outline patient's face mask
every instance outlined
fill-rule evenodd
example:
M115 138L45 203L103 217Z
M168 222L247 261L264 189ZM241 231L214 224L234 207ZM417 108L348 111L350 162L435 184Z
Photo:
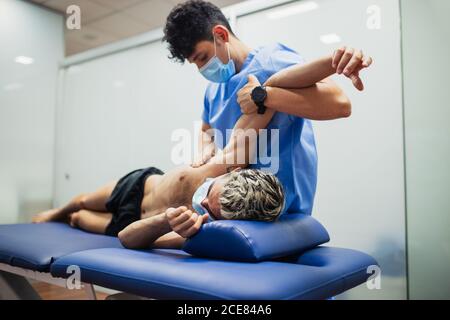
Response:
M215 54L200 70L200 72L207 80L218 83L223 83L228 81L236 72L236 70L234 62L231 58L230 53L229 44L227 41L226 45L228 53L228 58L229 60L227 64L224 64L217 56L217 50L215 36L213 36L214 42Z
M193 196L192 201L192 206L193 208L198 214L203 215L207 213L209 213L206 208L200 203L207 197L209 189L211 185L214 181L216 179L208 178L207 178L203 184L197 189ZM214 220L214 217L210 214L209 214L210 220Z

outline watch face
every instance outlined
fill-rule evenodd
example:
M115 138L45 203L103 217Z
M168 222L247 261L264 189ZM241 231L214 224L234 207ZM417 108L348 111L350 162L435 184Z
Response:
M265 100L266 96L266 91L261 87L256 87L252 92L252 99L256 102L262 102Z

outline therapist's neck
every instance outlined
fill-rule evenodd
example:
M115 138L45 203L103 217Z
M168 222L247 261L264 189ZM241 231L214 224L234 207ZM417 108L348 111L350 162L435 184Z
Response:
M236 70L238 74L241 70L244 62L247 58L252 49L236 38L234 37L230 37L230 47L231 45L230 52L231 56L235 64Z

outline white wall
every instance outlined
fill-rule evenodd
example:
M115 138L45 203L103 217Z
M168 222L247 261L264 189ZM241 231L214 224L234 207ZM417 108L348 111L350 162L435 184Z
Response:
M0 0L0 7L0 157L0 223L13 223L21 221L29 221L32 214L51 205L53 186L54 135L54 120L58 62L63 56L63 20L61 16L23 1L11 0ZM13 62L17 56L26 56L34 58L34 63L29 66Z
M172 147L176 144L171 139L175 129L189 130L193 136L194 121L200 119L203 103L203 94L206 83L193 66L181 66L168 60L166 47L159 41L147 45L97 59L74 66L62 71L63 85L62 104L59 108L57 119L56 179L55 198L58 206L78 193L93 190L113 179L117 179L130 171L141 167L156 166L166 170L174 166L171 159Z
M446 0L407 0L402 2L403 57L404 75L406 147L406 166L408 229L409 292L411 299L450 299L450 278L448 274L450 267L450 149L450 94L448 76L450 72L450 22L448 18L450 11L450 2Z

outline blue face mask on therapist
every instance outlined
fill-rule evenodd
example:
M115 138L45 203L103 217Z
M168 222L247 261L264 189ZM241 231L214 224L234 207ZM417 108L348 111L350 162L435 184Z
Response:
M209 189L211 185L214 181L215 179L211 178L207 178L203 184L196 190L192 198L192 206L195 211L196 212L200 215L205 215L203 214L209 213L205 207L200 203L207 197ZM209 219L207 220L211 221L215 218L210 214L209 215Z
M232 76L236 74L236 70L234 62L231 58L229 44L227 41L226 45L228 53L228 58L229 60L227 64L225 64L218 58L217 53L216 41L213 35L214 42L215 54L199 71L207 80L218 83L223 83L228 81Z

